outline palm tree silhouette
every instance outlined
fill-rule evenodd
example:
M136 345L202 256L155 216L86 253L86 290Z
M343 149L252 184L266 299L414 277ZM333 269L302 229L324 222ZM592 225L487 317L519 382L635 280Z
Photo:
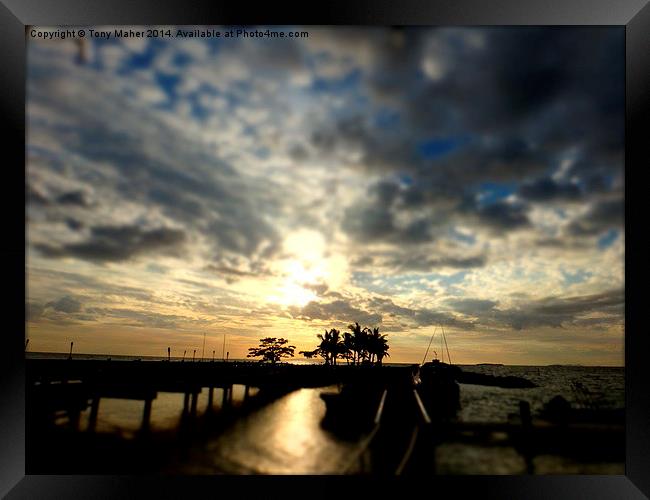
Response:
M369 335L368 339L369 347L371 354L371 362L374 355L377 364L381 365L383 357L390 356L387 352L389 348L387 339L385 334L380 334L378 329L376 326Z
M350 341L352 352L354 353L353 364L360 364L368 358L368 334L369 330L365 327L362 329L356 321L354 325L349 325L348 327L351 331Z
M324 335L318 333L317 337L322 340L318 348L324 355L326 364L330 364L336 367L337 361L337 357L344 352L345 349L342 341L340 337L340 331L336 329L331 329L328 331L326 330Z
M353 365L368 364L374 364L381 365L383 358L389 356L388 352L389 348L386 334L379 334L379 328L370 329L366 327L362 328L356 321L354 325L350 324L348 327L350 331L345 333L341 337L341 332L336 329L325 330L324 334L317 334L320 343L314 351L300 351L301 354L308 358L318 355L324 359L326 365L337 366L337 358L342 358Z

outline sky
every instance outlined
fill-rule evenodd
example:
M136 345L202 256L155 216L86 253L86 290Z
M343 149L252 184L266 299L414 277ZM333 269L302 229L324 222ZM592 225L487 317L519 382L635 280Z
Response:
M288 338L298 351L316 347L318 333L358 322L388 335L390 362L421 362L433 335L430 356L440 356L443 327L453 363L624 365L624 29L619 27L489 28L409 28L301 27L307 38L86 39L82 47L75 39L28 39L26 182L26 327L31 351L67 352L73 340L75 352L158 356L200 353L221 357L224 344L231 358L241 358L265 336ZM293 27L272 27L273 31L296 31Z

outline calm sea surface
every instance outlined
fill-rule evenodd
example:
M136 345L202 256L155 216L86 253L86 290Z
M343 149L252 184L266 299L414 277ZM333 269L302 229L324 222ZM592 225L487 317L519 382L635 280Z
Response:
M325 413L325 405L320 396L322 392L338 390L334 387L297 390L238 420L228 428L193 447L189 457L174 465L173 470L182 473L216 474L334 474L342 472L360 443L340 440L322 428L320 423ZM476 365L462 366L463 370L502 376L512 375L524 377L536 383L539 387L528 389L511 389L465 384L461 384L461 408L458 420L469 422L506 422L509 413L517 413L519 400L529 400L533 414L555 395L561 395L574 405L580 406L583 400L572 388L572 383L579 382L589 391L602 408L624 408L624 368L563 366L510 366ZM518 474L525 472L525 463L514 449L506 447L484 447L451 443L438 446L436 455L439 474ZM96 431L122 435L126 439L132 438L141 424L143 402L105 398L101 400ZM535 460L536 473L553 473L624 474L623 464L582 464L559 456L537 456ZM183 404L183 394L159 393L152 406L151 425L153 431L172 431L179 426ZM244 387L235 385L233 391L233 401L236 405L243 400ZM198 398L198 415L205 412L207 405L207 389ZM214 407L218 410L222 403L223 391L215 388ZM29 357L66 357L67 354L50 354L28 353ZM74 356L80 359L106 359L107 356L79 355ZM82 430L87 424L88 409L81 419ZM125 356L111 356L112 360L137 358ZM141 357L142 361L161 359Z

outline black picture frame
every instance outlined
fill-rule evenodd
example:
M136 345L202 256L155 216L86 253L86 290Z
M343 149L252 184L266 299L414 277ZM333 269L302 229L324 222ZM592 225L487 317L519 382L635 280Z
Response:
M1 249L5 274L5 329L2 341L0 420L0 495L10 498L101 498L149 496L168 497L214 496L241 491L243 496L338 495L360 485L367 495L378 490L387 495L403 495L406 489L424 487L423 492L433 495L442 491L455 497L506 498L540 498L629 499L650 496L650 396L643 382L647 341L642 327L643 295L646 274L638 227L632 220L642 217L644 153L648 146L650 83L650 7L645 0L466 0L334 1L316 5L309 3L285 7L271 1L255 7L241 2L206 1L101 0L1 0L0 5L0 57L2 61L0 95L4 144L4 174L9 176L2 196L5 236ZM24 337L25 322L19 313L25 289L25 226L18 207L24 204L24 192L17 188L25 177L25 27L31 25L98 25L105 24L262 24L487 25L607 25L626 26L626 106L625 225L626 246L625 269L626 301L625 354L626 398L626 476L441 476L415 481L390 478L326 478L327 488L317 487L312 477L190 477L25 476Z

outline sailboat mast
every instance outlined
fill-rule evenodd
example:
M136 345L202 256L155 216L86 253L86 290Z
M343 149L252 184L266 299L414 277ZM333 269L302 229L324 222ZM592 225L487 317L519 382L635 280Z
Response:
M437 329L437 325L432 335L424 356L423 360L421 364L422 365L426 362L426 358L427 356L432 342L436 331Z
M447 343L445 334L444 333L444 326L442 329L442 335L446 349L448 357L449 364L452 365L451 360Z

